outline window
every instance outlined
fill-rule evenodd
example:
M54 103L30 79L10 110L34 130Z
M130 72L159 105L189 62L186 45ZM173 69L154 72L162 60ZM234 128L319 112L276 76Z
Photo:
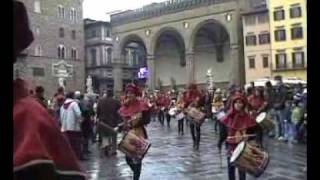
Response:
M64 28L59 28L59 37L62 38L64 37Z
M92 38L97 37L97 33L96 30L92 30L91 32L91 36L90 37Z
M282 10L278 10L274 11L274 20L277 21L284 20L285 18L285 12L282 8Z
M276 54L276 69L283 69L287 67L286 58L286 54L284 53L280 53L282 54Z
M254 15L252 16L246 16L245 19L245 24L248 25L254 25L256 20L255 16Z
M303 16L301 14L301 7L299 6L297 7L291 7L290 10L290 18L295 18Z
M41 5L39 0L36 0L34 3L34 12L37 13L41 13Z
M249 57L249 67L250 69L254 69L255 67L255 58L253 57Z
M112 50L113 49L109 48L107 50L107 63L111 63L112 61Z
M251 46L256 45L256 36L254 35L247 35L246 38L246 44L247 46Z
M106 37L109 37L107 38L111 37L111 33L109 28L107 28L106 31Z
M292 40L297 39L302 39L303 37L303 31L302 27L295 27L291 29L291 38Z
M58 17L60 18L64 18L65 17L65 13L64 8L62 5L58 5Z
M70 13L70 20L72 21L76 21L77 17L76 16L76 12L75 8L71 8Z
M267 34L260 34L259 37L259 44L269 44L270 42L270 34L269 33Z
M97 54L96 49L91 49L90 51L91 57L91 61L93 66L96 66L97 64L96 60L96 56Z
M283 29L279 30L275 30L275 41L285 41L286 39L286 31Z
M65 59L65 50L66 52L64 45L59 45L58 48L58 58L61 59Z
M262 23L260 24L264 23L267 23L269 21L269 17L267 13L262 13L264 14L258 14L258 23Z
M293 64L293 68L300 68L304 67L304 52L295 52L293 53L292 54Z
M269 63L268 56L263 56L263 68L268 68L269 67Z
M33 76L38 76L42 77L46 75L45 74L44 68L35 67L31 69L33 70Z
M71 31L71 36L74 41L76 38L76 31L74 30Z
M76 48L72 48L71 53L71 58L72 60L76 60L77 58L77 52Z
M40 45L36 45L35 48L35 56L42 56L42 49Z
M132 57L133 65L137 65L138 64L137 61L137 54L135 50L132 52Z

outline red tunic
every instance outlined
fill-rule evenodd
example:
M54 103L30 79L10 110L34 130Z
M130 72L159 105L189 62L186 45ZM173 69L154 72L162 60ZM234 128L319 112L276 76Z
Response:
M14 151L13 155L14 173L18 173L22 170L27 169L36 165L52 165L58 175L78 177L85 179L85 174L81 169L76 157L67 139L63 136L55 122L46 109L41 106L36 100L28 95L28 91L26 91L25 84L22 80L16 80L14 83L14 105L13 112L14 134Z

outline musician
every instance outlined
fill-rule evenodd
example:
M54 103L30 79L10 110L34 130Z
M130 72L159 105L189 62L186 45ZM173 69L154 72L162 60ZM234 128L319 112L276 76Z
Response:
M227 154L228 168L228 172L229 180L235 180L235 167L230 164L230 160L232 153L238 144L243 140L248 140L252 141L252 138L246 138L246 134L255 134L257 130L257 126L256 122L245 110L247 103L246 97L240 93L236 93L232 98L230 110L225 117L222 122L223 128L221 129L220 138L218 142L218 147L221 153L222 142L226 141L227 148L228 152ZM239 173L239 180L246 180L246 175L244 171L238 169Z
M147 124L150 122L150 109L148 105L143 101L136 98L142 95L141 94L139 88L133 84L129 84L125 90L126 96L124 104L121 107L119 111L120 115L124 120L124 125L122 129L125 133L132 132L137 136L141 138L147 139L148 138L145 126ZM136 157L131 157L128 155L126 155L126 161L127 163L130 167L134 174L133 176L133 180L138 180L140 176L142 164L142 158ZM134 126L132 125L131 121L135 116L135 115L139 113L142 113L141 121L139 121L139 123Z
M184 135L184 128L183 126L185 117L184 114L180 114L185 112L183 112L184 110L184 103L181 95L180 98L179 96L176 104L177 109L177 113L176 117L178 121L178 134Z
M158 119L161 125L164 126L164 114L165 116L164 108L165 110L164 105L165 107L164 103L165 104L164 100L164 96L162 92L160 92L157 97L156 103L159 109L158 112Z
M248 99L248 106L247 106L249 113L252 117L252 118L256 119L257 116L262 112L266 110L267 104L264 97L264 90L261 88L254 88L252 95L248 96L247 101ZM261 147L263 147L263 130L258 125L258 141Z
M223 98L221 92L221 90L219 89L217 89L214 94L213 102L212 103L212 107L214 110L215 111L214 116L215 116L222 112L223 110L224 112L224 105ZM220 122L216 117L212 118L215 119L215 122L214 129L216 133L219 125L220 128Z
M168 94L164 96L164 104L165 110L164 110L167 122L167 127L170 128L170 123L171 117L169 113L169 111L171 107L171 101L170 92L168 92Z
M192 108L196 108L197 110L205 112L204 105L204 100L202 95L198 89L196 84L192 84L189 86L184 98L185 104L185 108L189 109ZM190 127L193 143L193 148L197 150L199 149L200 139L201 134L201 130L200 128L201 124L198 124L194 122L190 116L185 117L188 119L189 119ZM195 133L196 130L196 135Z
M26 179L39 180L48 179L53 180L64 179L85 180L85 173L80 169L80 165L69 143L60 131L52 116L49 115L48 111L33 98L29 94L28 83L24 80L19 78L14 80L13 93L14 97L13 106L13 125L14 129L13 154L13 171L15 180ZM13 1L14 9L14 59L13 64L16 61L19 54L30 45L33 40L33 35L28 25L28 19L26 9L23 3L17 1Z

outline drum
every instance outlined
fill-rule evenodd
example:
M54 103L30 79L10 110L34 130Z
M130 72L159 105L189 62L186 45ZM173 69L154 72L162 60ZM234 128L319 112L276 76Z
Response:
M238 144L238 145L232 154L230 161L230 163L234 165L240 169L247 172L252 175L256 177L257 177L261 176L267 167L269 162L269 157L268 153L248 143L248 142L243 141Z
M175 107L171 108L170 108L169 112L168 112L170 116L175 116L177 112L177 108Z
M123 138L119 144L118 147L119 150L125 154L131 157L134 157L143 158L147 152L151 145L151 143L145 139L137 136L132 132L130 130Z
M182 120L185 116L183 112L179 112L181 113L177 114L176 119L178 120Z
M211 108L212 113L215 113L213 114L217 113L216 107L212 106L212 110Z
M190 116L194 122L198 124L202 124L204 121L204 117L205 119L206 114L202 112L195 108L190 108L187 113L189 117Z
M216 118L220 121L222 121L225 116L226 115L224 111L219 111L221 112L217 113Z
M131 126L136 127L139 123L140 125L140 121L144 120L142 118L142 113L138 113L134 115L133 115L128 122L129 124L130 122Z
M259 125L264 131L268 132L274 128L275 126L271 119L268 117L267 113L263 112L261 113L256 117L256 121Z

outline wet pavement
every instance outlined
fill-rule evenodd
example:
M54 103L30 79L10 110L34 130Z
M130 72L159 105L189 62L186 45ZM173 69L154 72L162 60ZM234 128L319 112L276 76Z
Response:
M222 161L220 164L220 158L217 146L218 135L214 134L214 124L211 120L204 123L201 127L201 139L199 151L194 150L192 146L192 141L189 127L185 126L185 135L178 135L177 121L173 119L171 122L171 128L161 126L158 121L150 123L147 128L148 134L152 145L148 152L143 160L142 171L140 180L171 180L175 179L184 180L228 180L227 173L227 164L225 152L222 153ZM256 179L269 180L307 180L306 173L302 171L306 164L306 145L298 144L294 145L270 139L267 147L270 157L270 162L264 174ZM83 161L82 166L87 172L90 180L132 180L132 173L125 161L124 154L118 151L117 156L109 157L105 157L99 150L96 144L90 146L92 153L88 161ZM247 180L254 180L255 178L247 174Z

